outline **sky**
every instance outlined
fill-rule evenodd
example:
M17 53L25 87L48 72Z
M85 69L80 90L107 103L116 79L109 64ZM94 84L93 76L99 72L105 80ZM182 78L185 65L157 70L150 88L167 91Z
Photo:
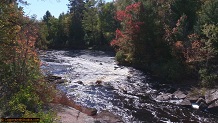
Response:
M37 14L37 19L39 20L43 19L42 18L45 14L47 10L49 10L51 14L57 18L59 17L59 16L62 12L66 13L68 11L68 7L67 4L69 4L69 0L28 0L28 3L30 3L30 5L22 5L23 9L25 13L25 15L30 16L30 17L35 14L36 16ZM113 1L111 0L104 0L107 2Z

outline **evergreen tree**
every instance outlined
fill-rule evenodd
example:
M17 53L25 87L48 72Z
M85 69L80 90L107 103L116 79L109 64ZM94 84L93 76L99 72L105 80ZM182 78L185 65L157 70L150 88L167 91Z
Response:
M75 48L80 47L84 47L85 45L83 38L84 40L84 31L82 26L82 22L83 18L84 17L83 12L85 9L84 4L85 6L85 2L82 0L69 0L69 2L70 2L68 6L69 6L71 17L72 17L71 20L69 32L69 43L70 47L74 47Z
M99 21L98 16L98 11L96 7L95 8L97 1L93 0L91 0L89 1L85 4L85 10L83 11L84 15L84 17L82 21L82 25L85 32L85 36L84 38L87 44L87 45L91 46L99 44L98 40L99 40L98 38L99 32L98 19Z
M110 41L114 38L115 38L115 37L114 33L117 28L119 27L119 23L115 18L116 13L116 9L114 5L114 3L110 2L112 3L102 3L99 7L99 20L100 34L103 34L103 39L99 39L102 41L105 41L101 43L106 44L108 45Z

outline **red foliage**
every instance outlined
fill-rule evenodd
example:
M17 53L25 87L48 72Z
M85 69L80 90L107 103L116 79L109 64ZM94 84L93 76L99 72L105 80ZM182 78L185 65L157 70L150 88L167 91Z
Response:
M140 32L140 26L144 24L144 23L139 21L139 16L141 9L142 5L141 2L137 2L137 3L132 4L126 7L125 10L121 10L116 12L116 19L123 23L121 23L123 27L122 31L119 29L116 30L116 38L113 40L112 40L110 44L113 46L117 46L121 49L129 48L134 46L134 41L137 40L138 36L138 35Z

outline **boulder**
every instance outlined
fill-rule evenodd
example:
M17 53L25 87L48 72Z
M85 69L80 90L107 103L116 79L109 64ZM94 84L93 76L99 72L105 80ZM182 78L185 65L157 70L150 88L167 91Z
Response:
M70 107L58 104L52 104L54 103L50 104L50 105L55 112L57 112L57 116L60 118L55 119L56 122L61 123L123 123L122 119L120 117L113 114L107 111L103 111L98 114L95 116L89 116L84 113L81 112L73 108L70 108Z
M212 110L214 108L218 108L218 90L217 89L213 89L211 90L207 90L205 94L205 100L208 105L208 109L210 110L211 109Z
M191 103L195 103L200 97L203 97L203 95L199 93L194 94L191 92L189 92L186 97L185 99L190 100Z
M95 123L99 122L100 123L123 123L123 122L121 118L122 117L117 116L113 114L108 111L103 111L101 112L97 115L94 117L96 119Z
M50 82L54 82L56 80L62 79L62 77L51 75L49 75L44 78Z
M168 93L163 93L165 94L158 95L156 98L157 101L170 101L168 100L172 99L172 94Z
M85 84L81 81L76 81L78 82L74 82L79 84L81 85L83 85Z
M74 108L80 111L81 112L86 114L90 116L93 116L97 114L97 110L93 108L90 108L82 106L76 103L72 100L67 97L66 94L60 91L59 90L56 94L55 96L54 94L53 100L50 102L53 103L60 104Z
M67 82L67 80L63 79L58 79L53 81L55 82L53 83L57 84L61 84Z
M185 94L181 91L178 90L173 93L173 97L177 99L182 99L186 98L186 94Z
M205 99L200 97L195 103L192 103L192 108L197 109L203 110L207 109L207 105Z
M185 99L180 103L179 104L179 105L187 107L191 107L192 105L190 101L190 100Z
M95 83L98 85L99 85L104 81L100 80L97 80Z
M88 115L77 110L73 108L59 104L50 103L50 105L55 112L57 112L57 116L60 117L55 119L55 121L58 123L73 123L71 122L75 123L73 122L78 123L95 123L96 120L91 116L88 116Z

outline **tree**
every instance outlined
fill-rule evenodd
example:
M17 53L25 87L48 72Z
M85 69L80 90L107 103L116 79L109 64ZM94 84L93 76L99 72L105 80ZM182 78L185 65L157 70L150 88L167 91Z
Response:
M40 63L39 59L35 50L35 43L37 36L38 29L35 24L35 21L23 16L23 10L18 8L17 0L5 1L0 1L0 12L1 10L0 19L0 79L1 92L0 97L0 107L4 117L26 117L27 113L32 118L33 114L38 116L38 113L46 114L42 112L36 112L36 110L40 110L43 103L41 98L42 92L39 91L45 91L47 87L42 79L42 75L40 72ZM50 120L53 118L45 117L41 117L42 121ZM49 92L45 95L49 97Z
M49 42L47 39L47 38L49 34L48 33L48 29L47 25L43 22L36 22L36 26L38 30L36 41L35 46L40 49L44 49L44 50L48 48Z
M133 62L134 54L136 51L136 43L139 39L140 41L140 25L141 27L144 23L140 21L140 17L139 17L141 10L142 6L141 2L140 2L129 5L124 9L126 10L122 10L118 11L117 10L116 19L121 22L122 27L122 31L118 29L116 31L116 37L111 43L112 46L117 46L120 53L121 52L122 52L125 59L124 59L120 61L125 61L130 63Z
M85 10L83 11L84 15L82 22L82 25L85 32L85 36L84 38L86 42L89 46L91 46L99 44L98 40L100 39L97 39L99 34L98 15L98 11L96 7L95 8L97 1L93 0L91 0L89 1L85 4Z
M114 3L102 3L99 7L100 11L99 9L99 24L100 30L103 35L103 36L104 40L102 38L101 40L104 41L105 39L105 42L101 42L104 44L109 44L110 41L114 38L115 38L115 37L114 33L119 26L119 22L115 19L116 11L116 7L115 9Z
M83 0L69 0L69 2L70 2L68 6L69 6L70 12L72 18L71 19L69 35L69 44L67 45L71 45L70 46L75 48L78 47L84 47L85 45L83 38L84 36L84 31L82 26L82 22L83 18L84 17L83 12L85 9Z
M61 48L66 47L67 41L68 41L69 31L69 20L68 22L69 18L69 15L67 14L62 13L62 15L61 13L58 19L57 29L57 33L56 37L53 38L55 38L55 42L53 43L55 43L55 47L57 48Z
M45 15L43 17L43 22L45 22L49 27L48 23L50 19L52 16L50 12L48 11L46 11Z

